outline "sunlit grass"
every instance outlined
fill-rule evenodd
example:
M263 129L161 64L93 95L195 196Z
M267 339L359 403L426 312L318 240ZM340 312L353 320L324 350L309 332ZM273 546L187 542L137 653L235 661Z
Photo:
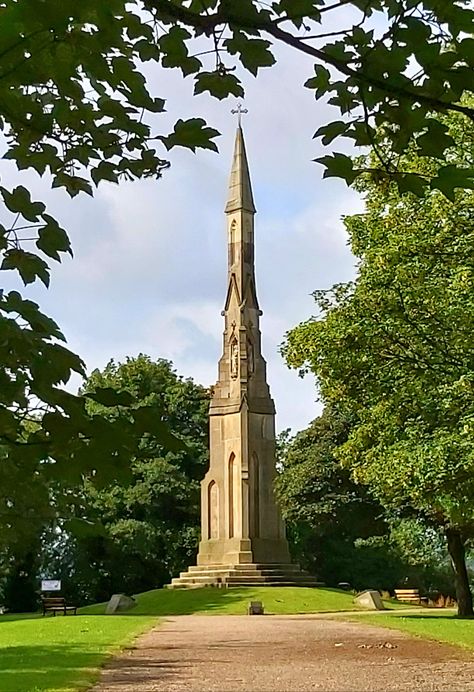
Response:
M5 692L68 692L85 689L94 682L98 674L98 668L110 654L130 642L153 622L153 618L138 615L105 617L85 616L48 616L44 618L33 615L29 616L0 616L0 691Z
M334 589L295 587L248 587L224 589L208 588L174 590L160 589L143 593L137 596L137 606L130 610L130 614L167 615L174 615L200 613L215 614L246 614L249 601L262 601L267 614L288 614L355 610L354 596L350 593ZM84 608L81 612L92 614L104 614L106 604L98 604Z
M363 622L400 630L416 636L465 647L474 650L474 619L457 618L454 613L435 609L424 612L418 612L411 614L399 614L395 612L391 614L365 614L357 617L357 622Z

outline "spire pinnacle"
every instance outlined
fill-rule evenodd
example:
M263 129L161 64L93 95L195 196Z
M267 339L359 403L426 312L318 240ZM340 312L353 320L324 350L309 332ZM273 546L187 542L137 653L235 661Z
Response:
M240 114L243 110L239 110L239 119L235 141L233 160L229 184L228 201L225 209L226 213L242 210L252 213L256 213L251 186L249 170L243 133L240 121Z

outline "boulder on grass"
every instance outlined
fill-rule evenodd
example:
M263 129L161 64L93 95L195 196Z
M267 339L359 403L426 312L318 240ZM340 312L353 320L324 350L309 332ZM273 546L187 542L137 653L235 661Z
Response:
M114 594L110 599L107 605L106 610L106 614L113 614L120 611L125 611L130 609L136 606L136 602L134 598L123 594Z
M385 610L385 608L379 592L375 590L366 590L357 595L355 599L355 603L359 606L366 609L375 610Z

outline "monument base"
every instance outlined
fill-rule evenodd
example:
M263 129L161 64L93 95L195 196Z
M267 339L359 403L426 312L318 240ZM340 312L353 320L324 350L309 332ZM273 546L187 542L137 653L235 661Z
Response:
M301 586L308 587L323 586L316 579L300 569L299 565L270 563L265 564L251 563L244 564L240 563L231 565L213 564L191 566L187 572L182 572L179 577L172 579L171 583L165 588L177 589L207 587L220 587L224 588L233 587L278 586Z
M197 565L201 567L212 565L224 565L269 564L275 563L281 565L288 565L291 561L288 545L286 538L279 537L277 538L234 538L201 540L199 544L199 551L197 557Z

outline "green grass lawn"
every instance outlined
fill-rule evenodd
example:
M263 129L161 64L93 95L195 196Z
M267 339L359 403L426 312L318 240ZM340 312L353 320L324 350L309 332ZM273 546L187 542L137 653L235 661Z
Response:
M48 616L44 618L36 615L26 616L0 616L0 691L5 692L68 692L87 688L97 677L97 670L108 656L133 640L135 636L147 629L154 619L141 615L102 617L80 615L76 616Z
M356 610L351 593L325 588L285 587L245 587L228 589L204 588L185 590L174 590L160 589L143 593L137 596L137 606L129 611L130 615L175 615L199 613L204 614L245 614L249 601L256 600L263 602L266 614L288 614ZM80 611L89 614L104 614L106 604L98 604L84 608Z
M423 613L418 612L409 615L405 614L397 614L395 610L392 614L365 614L357 617L357 621L404 631L416 636L465 647L474 650L474 620L458 618L454 613L441 610L433 609Z

